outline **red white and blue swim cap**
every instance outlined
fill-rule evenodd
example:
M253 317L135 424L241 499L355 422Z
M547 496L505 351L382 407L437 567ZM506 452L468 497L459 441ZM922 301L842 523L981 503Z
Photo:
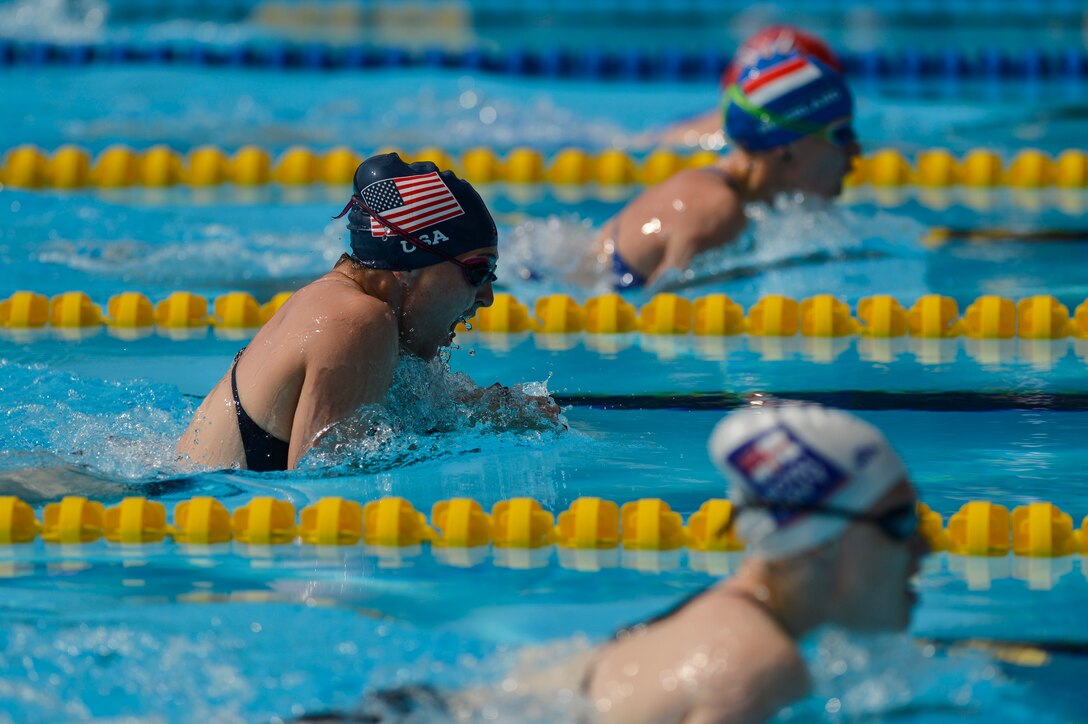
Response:
M843 63L830 46L817 36L790 25L774 25L765 28L747 38L737 50L722 76L721 85L723 90L736 82L745 68L756 63L762 58L789 53L794 51L819 60L833 70L839 73L844 71Z
M803 137L819 133L836 121L853 117L853 98L844 78L817 59L792 52L760 59L743 69L737 82L728 88L725 95L725 133L734 143L749 151L759 151L786 145Z

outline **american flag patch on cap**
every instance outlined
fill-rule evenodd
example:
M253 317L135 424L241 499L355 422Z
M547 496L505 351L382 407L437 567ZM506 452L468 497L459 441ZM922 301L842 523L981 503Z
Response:
M364 202L377 213L407 232L411 233L423 228L463 215L465 212L437 171L425 174L394 178L375 182L362 189L360 194ZM375 237L391 235L391 231L372 217L371 222L371 234Z
M762 68L748 79L741 82L741 88L749 101L756 106L765 107L781 97L810 83L823 75L822 70L802 55L793 55L778 63Z

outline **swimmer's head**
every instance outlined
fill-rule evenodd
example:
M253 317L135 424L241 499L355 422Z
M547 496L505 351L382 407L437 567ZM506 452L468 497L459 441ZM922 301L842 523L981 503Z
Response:
M836 72L841 73L845 70L841 60L823 40L798 28L788 25L775 25L767 27L747 38L737 50L722 76L721 88L725 89L736 82L745 68L756 63L762 58L795 52L817 59Z
M395 152L367 158L357 169L354 176L354 194L349 204L348 225L352 255L363 266L376 269L407 271L435 265L472 251L497 245L497 232L494 220L477 192L467 181L460 179L451 171L441 171L431 162L405 163ZM406 232L414 239L408 240L400 232ZM411 241L422 241L422 246Z
M730 140L747 151L756 152L785 146L806 137L818 137L843 150L857 145L853 127L853 98L844 78L818 59L792 52L761 58L741 71L737 80L727 88L725 95L725 131Z
M747 542L753 553L767 560L787 558L831 542L842 534L854 519L849 514L866 515L872 505L907 476L903 463L879 430L851 414L813 404L787 404L750 408L730 414L715 429L708 444L712 459L728 480L730 498L738 511L736 521L739 536ZM909 527L913 519L902 521L906 535L915 532Z

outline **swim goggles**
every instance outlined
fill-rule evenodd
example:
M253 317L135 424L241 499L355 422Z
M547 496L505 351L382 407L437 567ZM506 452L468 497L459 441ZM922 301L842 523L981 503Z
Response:
M891 539L898 542L906 542L918 531L919 521L916 503L908 503L878 514L874 514L834 507L769 501L741 505L734 508L733 514L721 534L728 532L740 512L747 510L768 510L774 512L793 512L832 516L852 521L869 523L875 526Z
M857 141L857 136L852 124L852 118L848 116L823 124L788 118L774 113L751 102L743 93L739 86L734 84L727 89L726 95L727 99L749 114L758 118L761 122L790 130L805 136L820 138L843 150Z
M493 256L484 256L472 257L463 260L422 241L399 226L371 209L358 195L354 194L340 214L332 218L340 219L354 206L359 208L415 248L430 252L459 267L467 283L474 288L479 288L487 283L496 281L497 258Z

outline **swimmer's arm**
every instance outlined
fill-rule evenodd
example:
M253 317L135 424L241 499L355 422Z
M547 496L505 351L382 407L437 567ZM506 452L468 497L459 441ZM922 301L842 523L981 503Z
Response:
M720 195L714 194L713 202L701 208L694 208L684 217L685 221L677 224L669 236L662 261L647 282L652 284L668 269L686 270L697 255L735 241L745 228L747 220L739 198L730 191Z
M306 372L293 422L289 451L289 469L293 469L329 426L346 418L362 405L381 402L387 395L398 358L398 339L395 320L382 317L360 322L348 312L345 316L328 324L322 335L311 338L316 341L306 352Z
M486 420L491 423L502 422L510 429L533 428L546 421L550 424L562 424L565 429L567 425L560 421L561 409L550 396L528 394L520 385L513 388L495 383L485 388L478 387L470 391L461 398L461 402L472 408L471 415L478 420Z
M694 707L683 720L684 724L695 724L765 722L784 708L808 695L812 687L807 668L794 647L763 642L763 649L748 649L755 653L743 662L744 671L724 671L717 674L724 680L716 682L712 679L703 687Z

